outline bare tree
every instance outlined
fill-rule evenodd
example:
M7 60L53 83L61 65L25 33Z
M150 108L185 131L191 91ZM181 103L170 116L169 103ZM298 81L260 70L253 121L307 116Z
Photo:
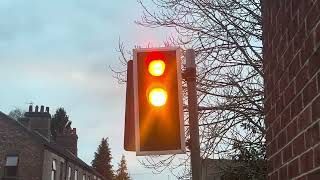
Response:
M144 11L141 20L136 23L150 28L162 27L175 28L177 35L169 39L165 44L177 45L187 48L195 49L197 56L197 85L199 108L199 118L201 150L201 158L212 158L231 159L242 162L243 169L234 170L230 174L245 173L249 178L266 179L265 150L264 100L263 74L262 67L262 31L261 4L260 0L153 0L153 7L147 6L144 2L139 1ZM166 158L156 157L147 158L141 161L146 167L161 171L167 168L173 171L178 168L180 173L181 167L185 167L186 172L176 174L180 178L190 177L189 158L172 156ZM121 43L119 47L123 59L126 59L126 54ZM186 124L187 130L186 135L188 139L188 124ZM186 123L188 116L186 111Z
M24 115L25 111L19 108L15 108L15 109L10 111L8 115L12 118L18 121L19 119L24 117Z

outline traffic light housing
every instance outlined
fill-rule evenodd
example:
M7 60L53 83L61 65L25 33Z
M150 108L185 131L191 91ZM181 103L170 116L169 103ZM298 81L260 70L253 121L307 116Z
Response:
M134 49L133 72L134 106L135 136L135 148L137 155L148 155L171 154L184 153L185 151L184 129L182 97L181 62L180 58L181 54L180 49L176 47L172 47L170 48L156 48Z
M135 146L135 128L134 109L134 105L133 78L133 62L131 59L127 64L127 69L126 96L125 114L125 118L124 137L124 149L127 151L135 151L136 147Z

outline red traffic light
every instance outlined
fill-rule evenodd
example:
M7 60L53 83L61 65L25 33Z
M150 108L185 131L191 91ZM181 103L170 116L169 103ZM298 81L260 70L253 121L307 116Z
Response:
M154 76L159 76L163 75L163 74L165 70L165 65L164 61L159 59L154 59L156 60L153 60L149 63L148 68L149 73Z

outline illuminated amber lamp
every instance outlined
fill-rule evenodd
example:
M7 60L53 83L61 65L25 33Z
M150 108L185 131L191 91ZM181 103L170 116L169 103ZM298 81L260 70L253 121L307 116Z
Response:
M149 103L153 105L153 106L160 107L164 105L165 105L165 104L167 100L167 93L164 89L160 88L154 88L152 89L151 89L148 95L148 99Z

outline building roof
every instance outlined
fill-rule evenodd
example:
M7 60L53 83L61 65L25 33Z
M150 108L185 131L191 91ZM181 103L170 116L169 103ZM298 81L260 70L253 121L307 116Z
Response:
M70 161L82 167L86 170L100 177L101 179L106 180L106 178L96 171L90 166L83 161L67 150L63 148L57 144L53 142L49 142L39 133L35 131L31 130L27 128L21 123L20 122L13 119L7 115L0 111L0 120L6 120L10 123L16 126L21 129L21 130L26 132L31 135L32 138L37 142L43 145L44 145L44 147L53 152L66 158Z
M245 173L241 174L242 173L244 167L247 168L247 166L246 161L242 161L229 159L213 159L205 158L207 159L202 159L202 173L203 179L213 179L217 178L218 179L222 177L224 175L229 172L237 172L235 171L242 172L238 174L238 179L240 180L244 179L247 180L249 179ZM262 165L266 163L266 161L262 159L261 160L257 160L253 161L256 162L259 167L260 163Z

